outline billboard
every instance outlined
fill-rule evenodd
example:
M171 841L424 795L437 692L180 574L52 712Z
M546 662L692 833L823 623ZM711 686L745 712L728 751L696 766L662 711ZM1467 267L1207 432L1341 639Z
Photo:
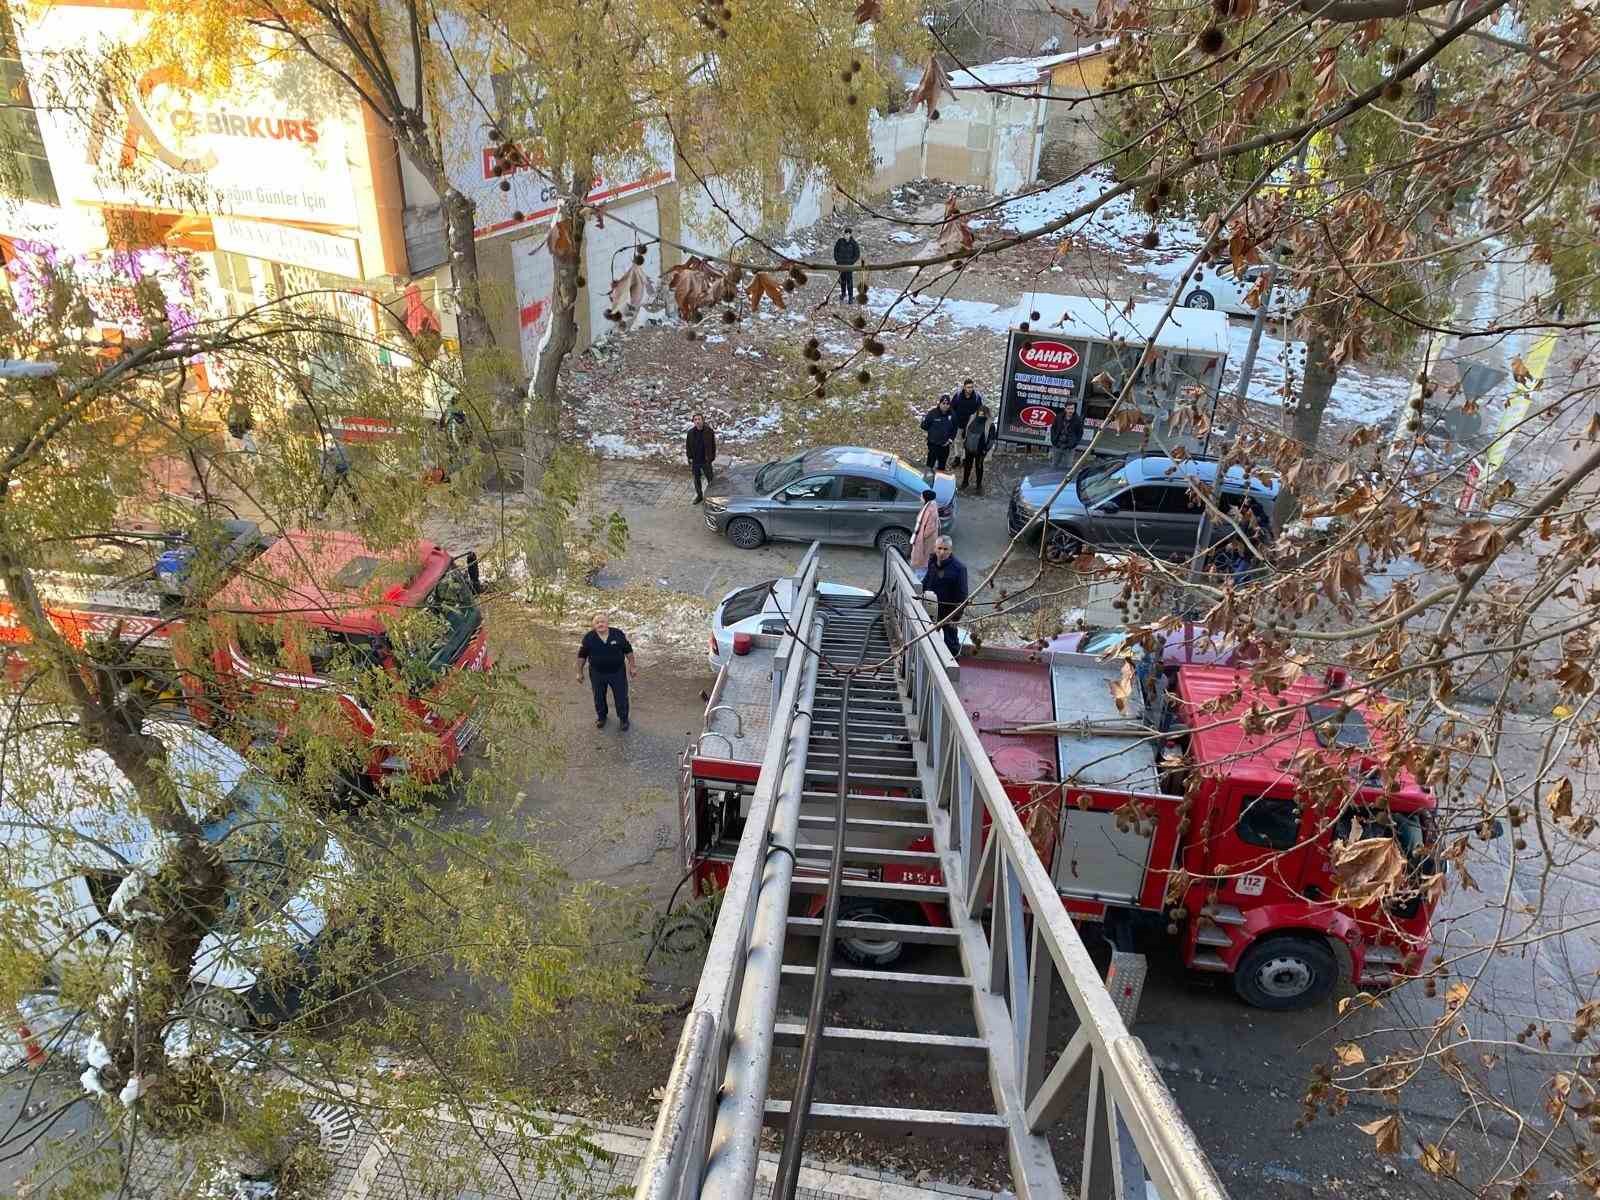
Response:
M1089 350L1085 340L1056 333L1036 333L1012 330L1009 335L998 421L998 437L1004 441L1021 444L1048 445L1052 425L1063 413L1071 413L1082 401L1084 362Z
M353 170L352 153L365 153L356 105L302 56L286 54L239 74L227 92L209 92L177 67L125 68L107 55L137 42L143 31L143 14L125 9L50 5L24 27L21 38L30 73L59 87L67 102L39 110L41 130L62 201L190 213L227 215L354 227L359 221ZM81 67L85 60L105 63L98 81Z

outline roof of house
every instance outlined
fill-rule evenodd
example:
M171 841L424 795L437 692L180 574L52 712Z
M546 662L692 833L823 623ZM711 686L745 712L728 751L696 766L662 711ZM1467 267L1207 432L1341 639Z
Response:
M1093 57L1106 51L1117 43L1113 38L1061 53L1026 58L1008 57L950 72L950 86L954 91L993 88L1023 88L1035 85L1047 79L1052 69L1065 63Z

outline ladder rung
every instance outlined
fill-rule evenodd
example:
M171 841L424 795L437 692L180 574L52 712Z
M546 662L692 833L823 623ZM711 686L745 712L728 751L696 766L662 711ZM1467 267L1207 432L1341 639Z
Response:
M846 816L846 829L861 832L874 832L890 834L902 834L910 838L931 834L932 828L929 823L905 821L858 818ZM798 816L798 821L801 826L833 828L836 823L833 814L814 814L802 812Z
M971 981L964 975L928 974L847 968L830 966L829 975L836 982L861 983L906 990L927 991L969 991ZM804 980L808 982L814 977L816 968L810 965L784 964L781 968L782 978L795 981Z
M916 1134L939 1136L961 1135L1002 1140L1009 1129L1006 1119L993 1114L939 1110L928 1110L837 1104L811 1103L806 1128L815 1130L850 1131L883 1136L904 1136ZM765 1109L765 1124L780 1129L787 1123L791 1102L768 1100Z
M925 810L926 801L919 797L875 795L848 792L845 798L847 803L874 803L904 808L911 807L920 812ZM837 798L835 790L806 790L801 793L802 801L833 801Z
M959 932L953 927L836 920L835 931L837 936L858 935L868 939L895 940L920 944L954 945L959 943ZM787 924L791 932L799 936L820 937L823 919L815 917L790 917Z
M848 761L852 764L863 764L875 768L886 767L892 770L897 767L915 767L916 759L909 751L903 755L885 754L875 754L864 751L857 751L852 747L848 755ZM808 749L807 763L816 763L820 769L825 766L836 769L841 756L838 751L818 750Z
M891 864L942 868L940 857L936 851L928 851L862 846L846 846L843 855L845 862L851 864ZM800 843L795 847L796 857L813 863L820 857L825 864L832 858L832 846L811 843Z
M916 884L845 878L840 879L842 895L898 901L949 903L948 889L941 884ZM791 881L791 892L799 894L821 894L827 891L827 879L795 874Z
M921 786L920 776L894 773L874 770L870 771L852 768L847 772L852 782L859 785L888 787L908 789ZM808 765L805 773L808 778L819 778L831 781L837 779L838 767L814 769Z
M886 1049L896 1053L913 1047L918 1052L925 1050L955 1055L987 1056L988 1044L983 1038L935 1034L913 1031L882 1030L835 1026L825 1026L822 1031L824 1048L839 1045L861 1050ZM805 1025L796 1023L777 1023L774 1027L774 1042L779 1045L796 1046L803 1044Z

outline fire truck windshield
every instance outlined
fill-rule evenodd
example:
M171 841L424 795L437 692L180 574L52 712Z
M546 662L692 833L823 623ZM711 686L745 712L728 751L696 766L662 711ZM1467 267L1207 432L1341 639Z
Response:
M417 686L427 686L459 657L481 625L481 616L470 581L463 570L453 566L444 574L425 600L421 610L405 616L389 629L390 640L405 671L417 674Z

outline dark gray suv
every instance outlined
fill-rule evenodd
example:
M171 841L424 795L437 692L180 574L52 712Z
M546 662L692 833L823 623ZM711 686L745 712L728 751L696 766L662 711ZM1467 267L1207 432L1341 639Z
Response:
M867 448L842 446L815 450L765 464L755 475L749 494L707 496L704 505L705 525L742 548L756 548L768 540L792 540L896 547L907 553L924 488L933 487L940 509L940 532L949 532L955 516L955 481L952 475L940 473L929 484L923 471L897 455Z
M1162 557L1181 557L1195 553L1203 510L1188 488L1191 478L1211 492L1216 486L1219 463L1212 459L1175 459L1161 455L1142 455L1092 464L1062 486L1066 473L1055 469L1026 475L1011 494L1008 522L1013 535L1025 529L1044 531L1043 506L1049 504L1047 552L1052 559L1070 558L1083 549L1141 553ZM1228 468L1218 495L1218 506L1225 512L1235 511L1249 499L1257 509L1257 521L1266 520L1270 536L1282 528L1284 495L1277 479L1265 480L1236 466ZM1229 531L1216 527L1208 541L1217 542Z

